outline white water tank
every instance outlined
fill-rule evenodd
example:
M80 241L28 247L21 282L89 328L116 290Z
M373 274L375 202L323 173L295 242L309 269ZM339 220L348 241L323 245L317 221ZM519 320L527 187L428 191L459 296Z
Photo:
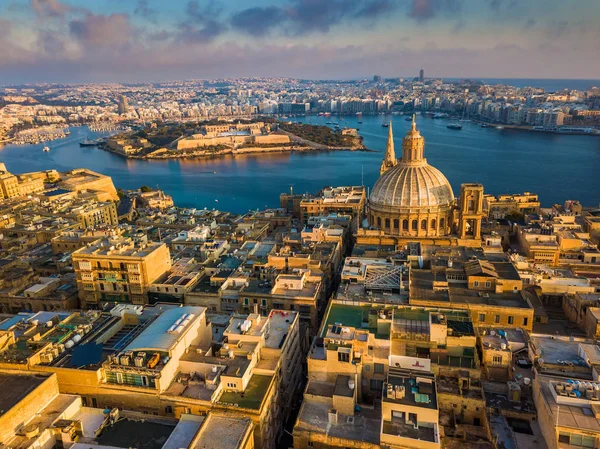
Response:
M78 343L82 338L81 335L77 334L75 335L74 335L73 339L72 339L74 343Z
M507 348L507 344L505 343L501 343L501 348L502 350L506 350Z
M68 340L65 344L65 348L68 349L72 348L74 345L74 344L73 340Z
M349 379L351 380L348 380L348 387L350 390L354 390L355 386L355 381L353 379Z

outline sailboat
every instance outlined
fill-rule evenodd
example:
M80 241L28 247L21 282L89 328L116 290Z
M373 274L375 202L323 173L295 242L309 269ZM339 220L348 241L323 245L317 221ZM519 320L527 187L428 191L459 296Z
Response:
M50 148L48 147L46 143L44 143L43 152L50 152Z

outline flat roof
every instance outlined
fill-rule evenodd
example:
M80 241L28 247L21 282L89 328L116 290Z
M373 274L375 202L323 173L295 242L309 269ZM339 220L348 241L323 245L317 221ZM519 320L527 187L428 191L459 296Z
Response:
M189 448L190 444L205 420L206 417L194 415L183 415L179 422L161 449L174 449Z
M319 401L315 401L305 398L301 407L296 426L300 430L313 433L326 434L331 437L337 438L348 441L359 442L363 442L380 445L381 412L362 407L360 415L354 415L354 422L349 422L346 416L340 414L337 424L330 424L328 415L330 407L330 403Z
M144 419L137 420L129 418L122 419L117 421L112 425L104 428L100 435L96 439L100 445L140 449L161 449L170 436L174 432L175 425L165 422L161 422L145 416Z
M5 413L9 411L32 392L40 385L52 375L50 374L22 374L2 372L0 375L0 390L2 393L0 396L0 409Z
M223 392L218 401L218 403L226 405L232 405L239 408L260 409L273 378L273 375L263 375L253 374L244 392L228 391Z
M168 352L180 338L193 321L199 319L205 311L206 307L192 306L185 306L183 307L176 307L165 311L149 326L124 349L127 351L148 350L163 351ZM171 333L167 331L185 314L191 314L195 315L180 333Z
M218 415L211 413L207 417L199 431L198 436L189 448L192 449L236 449L241 448L241 444L252 425L250 418L237 418Z

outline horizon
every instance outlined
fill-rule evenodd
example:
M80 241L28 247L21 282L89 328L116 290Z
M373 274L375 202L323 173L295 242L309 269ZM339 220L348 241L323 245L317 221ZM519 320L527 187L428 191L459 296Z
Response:
M600 71L600 59L595 57L595 42L600 41L600 3L590 0L569 4L557 0L520 2L516 0L307 0L175 0L166 4L158 0L133 0L129 2L69 0L9 0L0 7L0 85L31 84L149 83L156 79L289 78L313 80L339 80L354 72L359 80L378 74L387 77L414 77L423 66L428 78L595 79Z
M25 86L60 85L71 86L79 86L101 84L119 84L125 86L134 85L157 84L163 84L175 82L205 82L256 79L286 79L311 82L351 82L372 81L373 76L377 75L382 77L383 81L397 79L412 80L416 76L390 76L374 74L372 77L348 78L300 78L281 76L258 76L215 78L196 78L180 79L174 78L140 82L132 82L118 81L106 82L102 81L88 82L57 82L51 81L32 83L20 83L0 84L0 87L6 88ZM425 80L441 80L458 81L462 80L477 81L530 81L596 81L600 82L600 78L558 78L546 77L526 78L520 77L516 78L506 77L480 77L472 76L456 77L452 76L434 77L427 77L426 75Z

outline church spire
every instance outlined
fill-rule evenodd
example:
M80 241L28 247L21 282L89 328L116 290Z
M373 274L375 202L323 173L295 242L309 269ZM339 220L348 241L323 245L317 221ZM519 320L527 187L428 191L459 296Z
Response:
M390 120L388 132L388 137L385 155L380 170L380 176L384 173L389 169L393 167L397 164L397 160L395 154L393 136L392 123Z

